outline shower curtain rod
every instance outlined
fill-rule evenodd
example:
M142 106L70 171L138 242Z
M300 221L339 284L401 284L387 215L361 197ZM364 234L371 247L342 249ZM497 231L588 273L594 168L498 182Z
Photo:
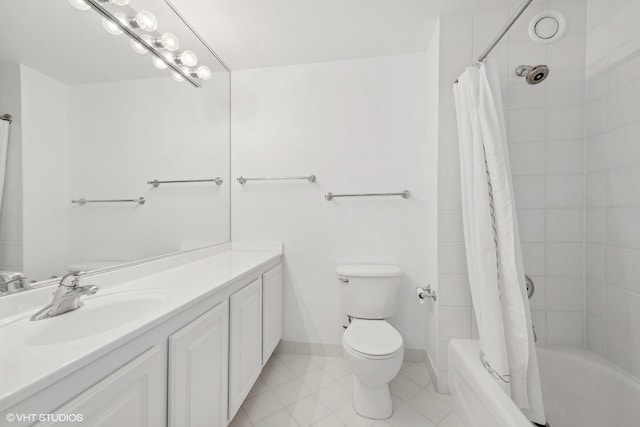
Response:
M534 0L525 0L511 17L505 25L496 36L489 45L476 60L480 63L485 60L492 51L504 37L519 18L533 1ZM454 83L458 83L458 79Z
M478 58L478 62L483 62L487 57L490 53L497 45L507 33L514 24L520 17L528 7L534 0L525 0L516 11L506 24L496 36L489 45Z
M3 114L5 115L0 115L0 120L9 121L7 122L12 123L13 118L12 115L8 114Z

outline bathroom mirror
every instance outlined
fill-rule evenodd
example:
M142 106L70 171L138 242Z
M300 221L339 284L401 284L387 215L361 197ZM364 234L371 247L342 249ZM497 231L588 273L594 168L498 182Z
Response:
M23 271L30 280L43 281L70 271L103 268L193 248L229 241L229 141L230 73L209 48L200 41L167 1L134 0L102 3L114 13L152 12L157 21L156 34L172 33L179 42L177 53L190 49L197 57L197 66L206 65L212 74L208 80L197 79L203 87L195 88L188 81L175 82L170 69L156 69L151 53L135 53L126 34L114 35L104 30L103 19L95 10L79 10L69 0L0 0L0 114L12 114L6 159L0 159L0 171L6 176L0 213L0 270ZM148 184L152 181L205 180L198 182ZM160 52L169 51L159 44Z

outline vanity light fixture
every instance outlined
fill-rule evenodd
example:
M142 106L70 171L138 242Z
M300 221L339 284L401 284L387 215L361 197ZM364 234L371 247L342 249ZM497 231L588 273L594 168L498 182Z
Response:
M212 75L211 69L206 66L196 67L198 59L196 54L190 50L177 52L180 44L177 37L171 33L157 33L158 22L155 16L149 11L134 11L129 7L127 13L118 12L112 13L105 5L110 4L118 6L125 6L129 5L129 0L68 0L71 5L80 10L87 10L92 8L102 16L102 24L106 31L114 35L126 34L130 39L130 45L133 51L139 54L151 53L153 65L159 69L171 69L172 78L177 82L187 81L195 87L202 87L198 80L209 80ZM139 34L138 31L144 31L146 34Z

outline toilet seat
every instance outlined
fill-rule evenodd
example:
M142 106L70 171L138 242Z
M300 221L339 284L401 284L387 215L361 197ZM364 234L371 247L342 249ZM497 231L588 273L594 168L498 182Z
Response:
M342 340L345 347L357 355L364 358L371 359L388 359L393 357L403 350L403 342L401 334L387 322L383 320L375 320L353 319L352 322L345 332Z

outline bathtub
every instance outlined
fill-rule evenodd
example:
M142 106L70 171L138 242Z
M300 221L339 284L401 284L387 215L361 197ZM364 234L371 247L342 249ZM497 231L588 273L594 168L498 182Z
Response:
M640 427L640 380L617 367L598 355L583 348L554 346L538 346L537 351L541 374L543 394L548 424L553 427ZM451 340L449 347L449 381L450 391L464 425L468 427L532 427L530 423L484 368L480 360L478 342L469 340Z

